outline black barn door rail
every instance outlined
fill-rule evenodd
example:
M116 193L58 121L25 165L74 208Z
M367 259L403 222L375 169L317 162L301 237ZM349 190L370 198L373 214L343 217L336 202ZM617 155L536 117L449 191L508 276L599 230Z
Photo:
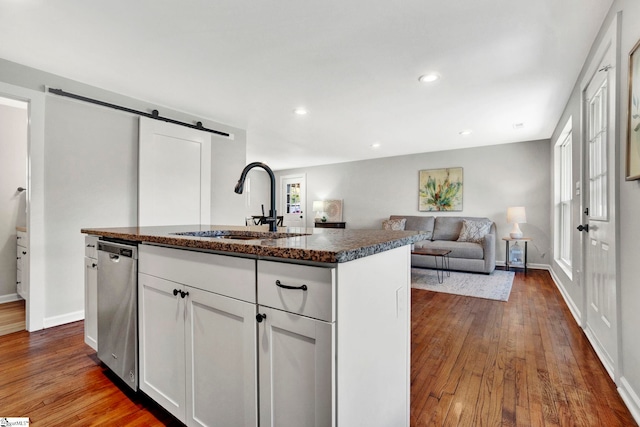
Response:
M61 89L48 88L48 92L61 96L63 96L90 103L142 116L162 121L195 129L216 134L221 136L230 137L229 133L203 127L202 122L198 121L195 125L193 124L183 122L160 116L158 110L154 110L150 113L140 111L94 99L71 93L64 91Z

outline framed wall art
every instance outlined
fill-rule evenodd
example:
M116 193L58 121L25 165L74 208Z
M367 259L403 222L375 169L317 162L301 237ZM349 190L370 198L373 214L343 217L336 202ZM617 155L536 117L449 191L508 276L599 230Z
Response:
M462 211L463 203L463 167L423 170L419 171L419 211Z
M328 222L342 222L343 200L324 200L324 208L326 213L326 217Z
M638 41L629 54L629 69L628 84L629 94L627 133L626 162L626 180L635 180L640 179L640 48L640 41Z

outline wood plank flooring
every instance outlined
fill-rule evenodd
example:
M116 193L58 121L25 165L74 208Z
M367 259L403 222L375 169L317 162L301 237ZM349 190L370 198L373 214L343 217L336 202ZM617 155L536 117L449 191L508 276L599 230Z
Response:
M508 303L416 290L412 290L412 329L411 426L632 426L636 424L617 393L615 386L596 357L580 328L576 325L546 271L529 271L527 277L518 272ZM135 394L117 386L117 380L100 365L93 350L84 344L82 321L34 333L18 332L0 338L0 416L27 416L33 426L147 425L181 425L141 393Z
M412 289L412 362L411 385L411 426L637 426L616 390L615 385L599 361L582 330L573 319L560 294L546 271L530 270L527 276L518 271L508 303Z
M25 330L26 326L25 300L20 300L7 303L0 304L0 336L19 331Z

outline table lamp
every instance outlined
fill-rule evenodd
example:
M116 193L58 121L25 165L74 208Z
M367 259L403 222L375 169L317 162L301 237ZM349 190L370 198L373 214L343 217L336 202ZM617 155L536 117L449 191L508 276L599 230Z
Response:
M315 222L321 222L324 216L325 216L324 209L324 201L313 201L312 206L312 211L316 211Z
M513 224L513 227L510 233L510 237L514 239L519 239L523 237L523 234L519 227L519 223L527 223L525 208L523 207L509 207L507 211L507 222Z

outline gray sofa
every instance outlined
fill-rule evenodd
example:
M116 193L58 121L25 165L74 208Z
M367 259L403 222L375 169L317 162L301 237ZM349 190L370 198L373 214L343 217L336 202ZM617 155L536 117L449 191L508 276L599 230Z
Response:
M415 248L447 249L452 251L449 255L450 269L455 270L490 274L495 268L496 236L496 228L495 223L487 218L473 217L435 216L413 216L391 215L390 220L406 218L404 229L431 232L431 240L426 240L415 243ZM485 221L491 224L488 233L478 242L458 241L464 220ZM413 267L435 268L435 257L420 255L412 255L411 263Z

